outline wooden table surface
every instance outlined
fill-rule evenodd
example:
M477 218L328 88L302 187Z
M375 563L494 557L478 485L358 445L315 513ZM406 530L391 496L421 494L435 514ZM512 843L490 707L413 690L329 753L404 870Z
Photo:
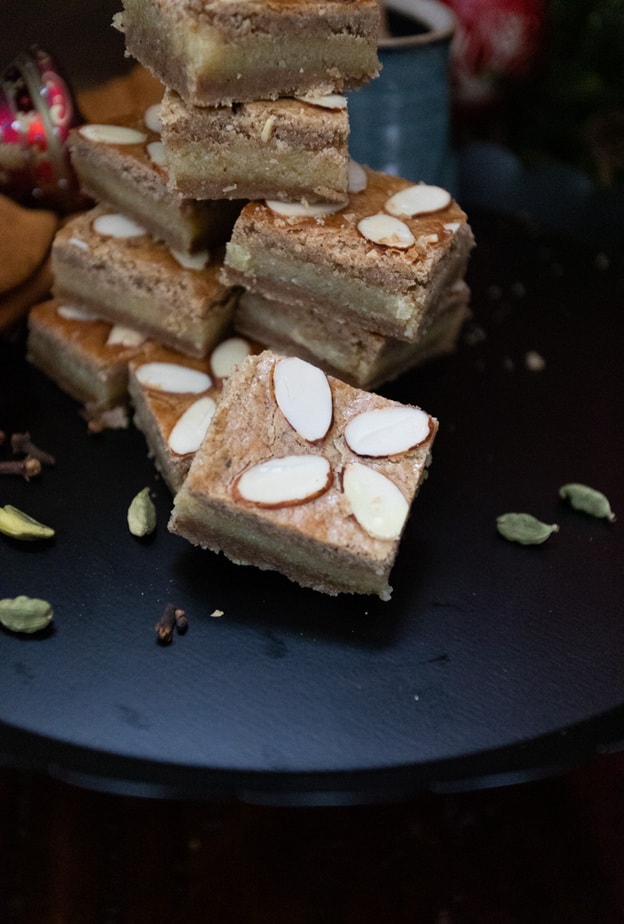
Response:
M329 808L271 808L247 805L137 799L94 792L14 770L0 770L0 921L4 924L180 924L200 922L267 924L474 924L620 924L624 919L624 756L599 757L588 766L556 778L499 789L451 795L423 794L412 801L388 805Z

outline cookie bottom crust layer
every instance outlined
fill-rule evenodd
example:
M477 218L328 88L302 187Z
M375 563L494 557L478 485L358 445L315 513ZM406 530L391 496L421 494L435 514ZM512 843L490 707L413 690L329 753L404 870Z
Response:
M61 360L53 342L40 331L31 329L28 339L27 360L41 371L64 392L85 406L88 413L96 413L126 403L127 366L122 364L110 370L106 377L99 378L93 375L90 368L74 360L70 366Z
M180 194L198 199L271 199L346 202L348 175L348 119L346 109L330 110L292 99L282 99L275 102L260 101L228 107L203 108L186 105L177 94L168 90L161 105L162 135L167 157L170 186Z
M319 313L331 311L352 323L358 323L385 336L413 343L418 341L447 289L464 277L468 259L462 256L458 261L449 259L429 286L411 292L408 298L400 294L394 294L361 279L344 275L337 270L315 265L304 258L296 259L268 248L262 251L243 247L231 241L227 246L227 261L222 278L230 285L241 286L270 300L295 304L301 309Z
M127 238L105 237L94 230L96 218L107 214L107 210L100 206L71 220L56 236L52 249L52 266L55 278L53 295L67 302L88 307L97 315L113 323L129 326L170 348L201 358L212 348L230 323L237 297L236 292L220 283L221 254L217 251L204 269L193 270L182 267L166 246L145 235Z
M124 0L124 11L115 18L115 26L125 33L126 52L135 57L165 84L193 105L210 106L307 94L322 95L360 86L378 74L377 39L380 27L380 14L376 3L297 3L272 5L242 2L206 3L200 13L162 0L148 4L143 0Z
M331 550L321 543L305 541L283 529L273 529L269 523L260 521L251 525L247 515L239 520L230 507L195 497L183 487L175 498L169 528L171 532L181 535L193 544L214 552L221 552L235 564L255 566L261 570L277 571L295 583L332 596L342 593L377 595L383 600L390 600L392 590L388 580L394 561L394 554L389 554L387 559L364 562L342 550Z
M161 432L157 422L150 410L146 397L131 370L128 377L128 390L133 410L132 421L145 438L148 456L152 461L168 487L173 494L180 488L188 471L192 459L188 456L177 456L168 450L164 436Z
M171 319L171 302L166 301L160 306L148 291L145 295L129 293L113 282L109 285L94 278L88 272L79 275L72 268L66 273L61 261L56 261L54 293L56 297L71 304L84 306L107 319L112 324L119 324L131 327L170 348L195 357L205 356L230 324L236 300L234 294L211 306L211 317L206 320L197 320L186 323L179 318Z
M318 314L289 303L277 303L245 291L239 299L233 324L241 334L263 343L276 352L297 356L321 367L324 371L360 388L374 390L412 368L455 350L462 325L468 316L469 288L461 281L444 296L444 306L415 343L405 342L364 330L361 325L339 321L334 315Z
M59 301L50 300L32 307L28 320L27 359L70 396L84 405L90 415L127 403L128 362L136 355L147 352L151 346L147 343L137 347L107 346L107 340L112 325L102 321L75 321L63 319L58 313Z
M404 247L372 238L362 231L363 222L384 214L391 198L419 186L404 179L365 168L362 188L350 192L347 205L319 215L312 209L291 214L263 202L253 200L243 207L227 245L222 277L229 285L238 285L273 301L290 303L320 314L328 314L397 340L416 342L432 320L447 290L463 279L474 240L464 212L450 197L446 206L429 213L401 217L401 224L411 238Z
M168 446L168 438L175 424L185 410L201 397L208 395L216 399L218 390L213 386L200 394L189 394L171 393L143 386L137 377L137 370L143 363L139 361L130 363L128 374L128 391L133 411L133 423L144 435L149 456L173 495L181 487L192 460L192 453L178 454ZM183 357L155 345L153 352L147 359L152 362L174 363L209 373L209 361Z
M70 152L72 164L83 191L92 198L135 219L157 240L162 241L175 250L187 252L223 245L229 237L234 223L243 203L234 201L198 201L191 197L184 197L168 188L166 171L152 163L145 150L145 143L126 145L107 144L84 137L78 129L70 134ZM139 117L120 117L114 124L143 131L152 141L161 137L153 132L148 133Z

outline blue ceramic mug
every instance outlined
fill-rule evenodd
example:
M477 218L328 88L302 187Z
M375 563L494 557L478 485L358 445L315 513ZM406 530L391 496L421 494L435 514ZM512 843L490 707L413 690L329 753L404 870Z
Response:
M383 68L379 77L348 95L350 126L350 152L353 159L376 169L415 181L423 181L443 186L453 191L455 186L454 166L450 140L450 93L449 70L450 45L455 26L455 18L450 9L436 0L384 0L385 34L380 38L379 55Z

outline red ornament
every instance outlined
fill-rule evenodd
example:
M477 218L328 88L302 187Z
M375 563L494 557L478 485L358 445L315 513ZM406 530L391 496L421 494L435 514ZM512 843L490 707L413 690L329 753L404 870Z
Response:
M66 142L70 129L82 121L71 89L61 75L53 58L39 46L33 45L26 51L19 53L0 78L0 192L28 204L70 210L85 204L70 162Z
M454 94L457 102L470 104L489 103L498 96L501 78L521 79L530 74L542 44L545 19L543 0L442 0L453 11L458 22L451 48L451 66Z

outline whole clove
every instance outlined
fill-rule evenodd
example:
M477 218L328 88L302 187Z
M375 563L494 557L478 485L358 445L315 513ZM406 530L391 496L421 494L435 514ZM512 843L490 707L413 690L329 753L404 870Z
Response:
M41 473L42 465L40 460L27 455L24 459L16 460L0 461L0 475L20 475L27 481Z
M54 466L56 461L54 456L38 447L32 440L29 431L21 433L14 433L11 437L11 447L14 454L29 456L37 460L43 465Z
M176 609L175 614L174 613L176 627L179 634L183 634L187 631L188 627L188 620L184 611L180 609Z
M158 644L167 645L171 644L175 628L180 634L184 634L188 627L188 621L184 610L180 609L171 603L167 603L164 608L161 616L155 626Z

